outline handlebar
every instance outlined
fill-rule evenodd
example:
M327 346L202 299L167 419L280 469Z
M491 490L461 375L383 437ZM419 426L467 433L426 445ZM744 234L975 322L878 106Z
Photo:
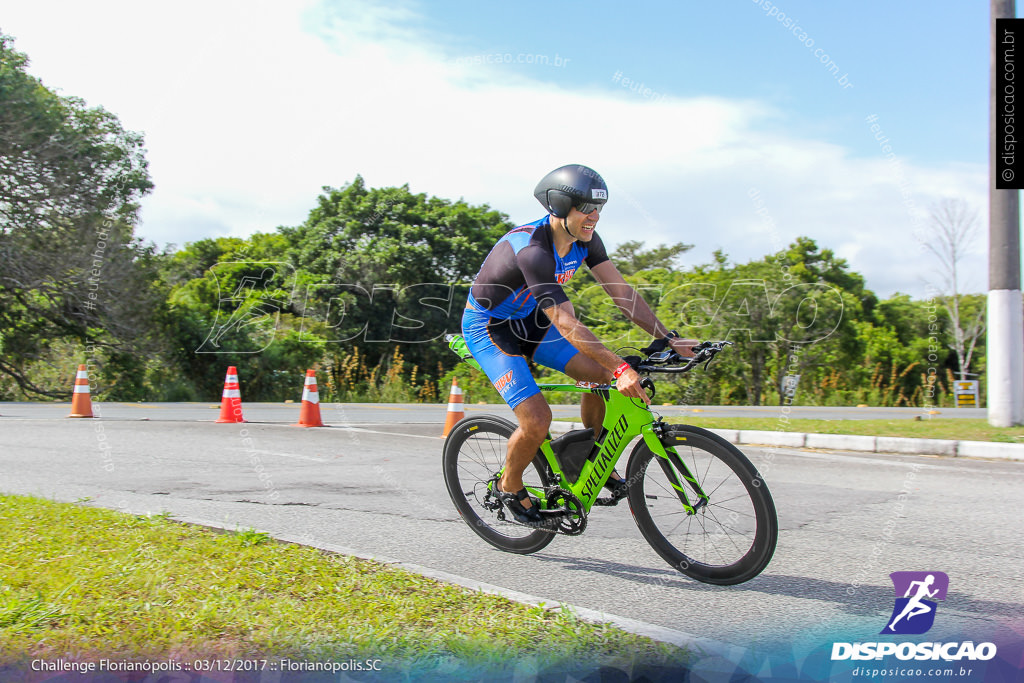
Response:
M639 356L626 356L623 360L639 373L648 373L655 372L673 374L684 373L689 371L703 362L706 371L712 359L727 346L734 345L729 341L705 341L693 347L694 354L693 358L685 358L670 350L662 350L647 354L646 359ZM685 361L685 365L669 365L671 364Z

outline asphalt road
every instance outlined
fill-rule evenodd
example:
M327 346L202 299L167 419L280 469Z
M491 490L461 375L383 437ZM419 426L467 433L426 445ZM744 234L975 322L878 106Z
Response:
M929 638L983 638L1019 624L1024 610L1024 527L1019 523L1023 463L933 457L843 453L782 449L745 449L771 486L782 528L776 556L764 574L744 585L729 587L706 586L674 571L644 543L624 502L615 508L595 508L584 536L558 538L542 552L527 556L504 554L485 544L460 520L445 492L440 465L442 406L346 406L324 408L324 421L337 426L307 430L289 426L297 417L296 405L245 405L248 424L216 424L212 404L96 404L103 420L63 419L68 406L0 403L0 491L40 495L67 502L87 498L93 504L137 514L167 512L180 519L262 530L319 545L334 545L409 562L526 593L747 647L822 641L839 630L873 640L892 610L894 597L889 572L905 570L947 572L951 589Z

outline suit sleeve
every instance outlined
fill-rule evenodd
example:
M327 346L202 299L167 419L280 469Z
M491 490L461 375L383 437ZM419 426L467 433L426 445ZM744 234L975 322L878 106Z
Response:
M588 268L592 268L601 263L609 260L605 246L599 235L595 232L587 247L588 254L585 260Z

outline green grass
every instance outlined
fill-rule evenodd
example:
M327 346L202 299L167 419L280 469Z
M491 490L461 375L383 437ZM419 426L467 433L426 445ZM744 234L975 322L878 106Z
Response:
M910 419L884 420L837 420L791 419L783 422L776 418L734 418L704 417L689 412L681 416L667 421L681 422L707 428L802 432L824 434L842 434L978 441L1024 443L1024 427L1002 428L993 427L982 419L934 418L917 421Z
M522 658L544 666L576 661L625 665L638 662L683 665L687 652L603 625L586 624L568 612L548 610L434 581L416 574L367 561L278 542L254 530L223 534L174 522L165 515L145 517L28 497L0 495L0 663L47 657L178 659L273 656L312 661L334 661L365 657L381 658L389 671L436 671L451 679L458 672L487 671Z

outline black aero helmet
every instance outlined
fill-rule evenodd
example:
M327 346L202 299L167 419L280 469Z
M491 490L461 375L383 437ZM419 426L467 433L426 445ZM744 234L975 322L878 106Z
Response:
M559 218L566 218L574 206L589 215L595 208L599 211L608 198L607 184L596 171L586 166L573 164L560 167L546 175L537 185L534 194L549 213Z

